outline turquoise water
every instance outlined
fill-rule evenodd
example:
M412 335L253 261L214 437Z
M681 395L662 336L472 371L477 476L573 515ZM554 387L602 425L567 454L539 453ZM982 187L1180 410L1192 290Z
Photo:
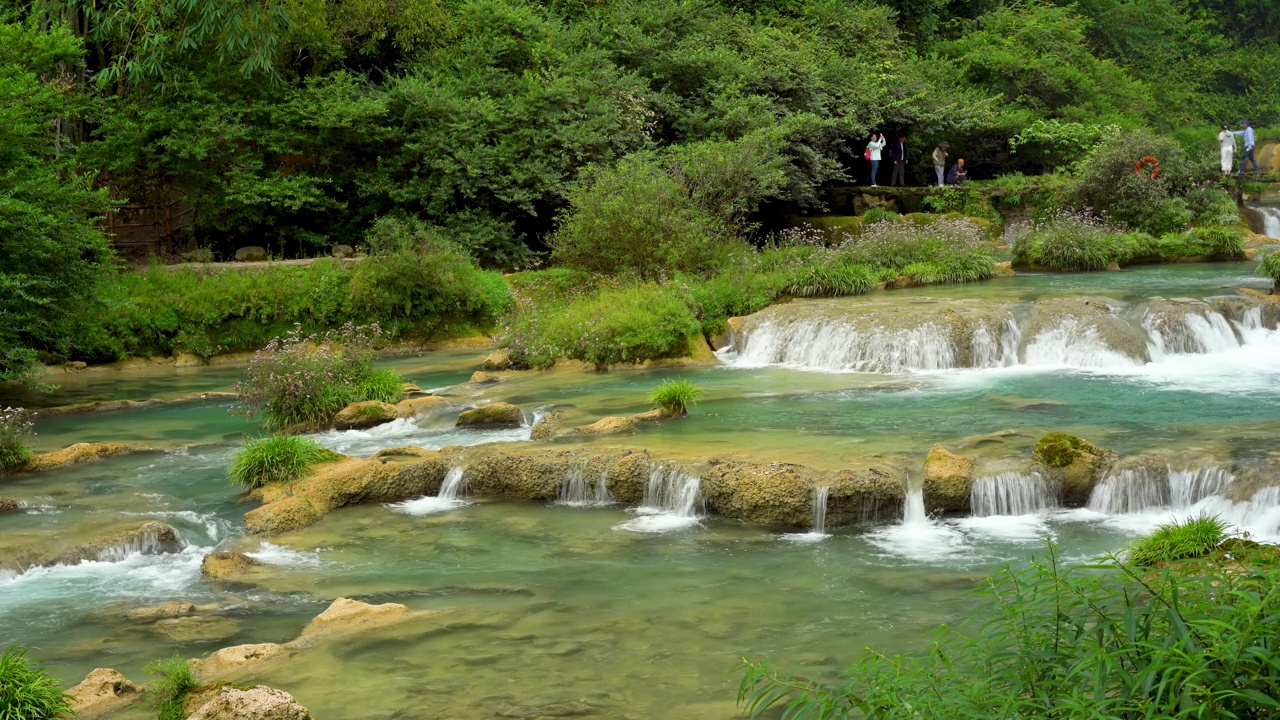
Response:
M861 524L814 538L714 517L667 533L636 533L622 527L636 512L619 506L581 509L536 504L477 501L450 512L415 517L390 507L366 506L337 511L312 528L263 543L239 532L240 515L253 507L225 483L225 467L241 438L258 430L219 400L131 410L40 418L36 449L54 449L78 441L135 441L165 450L0 481L0 493L30 503L30 511L0 515L0 557L34 547L55 553L115 529L151 519L173 524L191 545L183 552L0 574L0 630L8 640L32 645L56 673L73 682L95 667L113 666L139 681L144 663L176 652L191 658L234 644L289 641L337 596L447 613L316 647L240 679L280 686L327 720L518 716L572 712L588 718L726 718L735 716L733 663L746 654L817 676L831 676L869 645L890 651L918 646L936 624L964 619L976 601L967 593L1001 563L1023 564L1052 538L1073 562L1120 547L1169 513L1111 516L1080 510L1010 516ZM979 451L991 459L1022 459L1043 431L1070 430L1125 454L1196 447L1228 464L1280 454L1280 349L1262 332L1257 341L1227 352L1170 357L1148 365L1098 368L1022 367L884 375L723 366L588 373L564 370L514 374L496 385L461 385L483 360L480 352L430 353L387 361L422 387L442 389L453 405L437 417L368 431L321 435L322 442L366 454L391 445L520 441L526 431L461 431L451 427L457 410L498 399L520 404L530 416L558 409L566 426L646 410L646 392L664 378L689 377L707 396L688 417L608 438L557 438L553 446L645 447L656 458L705 460L712 457L801 462L834 470L893 460L916 473L930 444L961 446L989 433L1015 430ZM899 297L1028 297L1038 293L1102 293L1131 300L1153 295L1207 297L1249 278L1247 266L1158 267L1116 274L1022 277L975 286L902 292ZM230 387L239 370L213 368L107 380L97 375L46 399L47 403L178 395ZM200 559L216 547L252 552L272 570L254 586L223 586L200 578ZM185 635L127 616L128 610L169 600L209 605L216 619Z

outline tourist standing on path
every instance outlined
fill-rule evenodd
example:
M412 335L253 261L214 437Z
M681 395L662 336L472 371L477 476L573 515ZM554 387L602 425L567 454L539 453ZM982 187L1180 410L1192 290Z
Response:
M1221 131L1218 136L1220 147L1221 166L1223 174L1230 174L1233 166L1233 159L1235 147L1235 138L1234 133L1230 130L1228 125L1224 124Z
M955 186L959 185L961 181L967 177L967 171L965 167L965 160L959 157L956 164L948 172L946 180L948 184Z
M905 150L905 142L906 138L900 136L895 143L890 145L890 157L893 164L893 168L891 176L891 186L901 186L905 187L905 166L907 162Z
M877 186L877 178L878 168L882 158L882 150L886 144L886 140L882 134L873 133L867 147L867 158L870 163L871 168L870 175L870 184L873 188Z
M947 148L950 146L948 142L944 141L939 143L933 152L932 157L938 186L943 186L946 172Z
M1243 173L1247 161L1252 163L1255 172L1261 172L1260 168L1254 157L1255 138L1254 131L1248 120L1240 122L1244 129L1240 131L1235 131L1234 135L1243 136L1243 150L1240 157L1239 166L1239 172Z

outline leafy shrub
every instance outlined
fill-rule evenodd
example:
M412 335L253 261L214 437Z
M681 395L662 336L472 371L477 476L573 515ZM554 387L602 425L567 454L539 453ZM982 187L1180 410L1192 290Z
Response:
M413 219L384 218L376 222L365 238L371 255L358 265L350 282L351 309L359 316L378 318L397 335L402 329L429 335L439 330L464 328L474 318L496 318L511 303L506 283L498 273L482 271L463 253L436 230Z
M50 720L71 717L71 698L62 690L57 679L50 676L27 657L28 649L20 646L10 646L0 657L0 718L7 720Z
M1064 210L1034 224L1031 233L1017 242L1013 249L1015 263L1063 271L1098 270L1118 261L1123 253L1118 240L1119 232L1099 220L1084 213Z
M1184 246L1184 257L1195 257L1204 256L1221 260L1244 259L1244 241L1237 227L1203 227L1189 230L1180 237Z
M188 694L197 688L199 684L191 667L185 660L176 654L171 658L152 661L145 666L144 671L156 678L147 688L147 695L152 706L157 712L157 720L182 720L187 716L182 707Z
M1194 217L1193 222L1201 226L1210 225L1237 226L1240 222L1239 212L1235 201L1228 192L1218 185L1207 184L1194 187L1183 198Z
M880 276L871 268L850 262L836 251L810 257L811 262L796 269L785 286L785 293L801 297L838 297L864 294L873 288Z
M1072 463L1091 447L1089 443L1080 438L1064 433L1057 432L1047 434L1038 441L1033 450L1033 458L1051 467L1066 467Z
M361 328L348 323L339 329L320 334L304 335L299 327L273 340L256 353L247 370L247 378L235 384L241 408L250 417L260 413L268 430L282 430L292 427L315 427L324 425L348 403L376 399L388 402L399 399L403 378L374 368L378 346L385 338L377 324Z
M246 441L230 463L227 472L232 483L252 489L274 482L291 482L305 475L311 466L335 459L337 455L310 438L298 436L275 435Z
M745 258L737 271L723 272L707 280L690 279L686 281L689 294L687 300L694 315L701 325L701 331L708 336L724 332L727 318L747 315L760 311L785 291L788 280L787 273L767 268L760 254L753 253Z
M871 207L862 215L864 224L868 225L879 222L896 222L900 217L898 213L881 207Z
M955 281L971 281L991 277L995 271L996 259L990 245L984 239L982 229L975 223L963 218L937 218L928 223L907 222L875 225L857 237L848 237L837 249L849 262L901 272L909 266L924 263L933 263L949 266L954 270Z
M1160 525L1154 532L1135 541L1126 553L1126 560L1135 566L1149 567L1161 562L1201 557L1217 548L1227 537L1228 525L1218 517L1203 514L1183 521L1174 521Z
M660 385L650 392L648 396L648 402L653 403L670 415L685 415L690 407L696 404L704 392L694 383L686 379L673 380L669 379L663 381Z
M1273 280L1275 290L1280 292L1280 252L1273 252L1266 255L1258 267L1258 273Z
M1155 235L1183 230L1194 216L1181 196L1190 190L1195 170L1178 144L1168 139L1130 131L1116 136L1081 159L1076 169L1075 199L1078 207L1089 208L1112 221ZM1155 157L1160 163L1160 175L1152 180L1149 172L1135 173L1135 164L1145 156Z
M511 351L512 357L533 367L543 368L551 366L559 358L582 360L602 369L610 364L639 362L650 359L685 356L689 353L689 338L697 334L701 326L686 303L673 287L649 283L635 283L602 289L593 294L581 296L563 304L523 307L509 317L504 330L504 342Z
M23 408L7 407L0 411L0 472L22 466L31 460L32 454L26 444L34 424L29 415Z
M843 673L839 684L827 684L774 671L767 663L743 660L739 698L755 716L785 704L784 718L947 718L957 720L988 720L992 718L1246 718L1274 716L1280 669L1274 660L1280 629L1280 570L1273 548L1237 542L1229 557L1154 571L1129 565L1113 557L1071 568L1063 567L1054 551L1023 569L1004 568L983 585L981 606L966 613L971 619L956 628L942 627L928 650L894 657L868 652Z

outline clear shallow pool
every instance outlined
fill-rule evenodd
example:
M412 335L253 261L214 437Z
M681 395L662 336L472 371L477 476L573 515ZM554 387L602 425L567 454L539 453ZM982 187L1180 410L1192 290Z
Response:
M37 424L39 450L86 440L133 440L170 450L1 481L0 492L35 505L33 512L0 515L0 554L31 546L72 547L106 530L153 518L176 526L190 545L184 552L0 574L0 629L6 638L33 645L54 670L74 681L94 667L115 666L136 680L145 661L177 652L194 657L231 644L290 640L337 596L404 603L416 609L461 608L466 621L377 633L309 651L253 679L291 691L318 716L329 719L536 716L539 707L601 718L731 718L736 680L727 670L745 653L818 676L836 672L868 644L891 650L915 646L935 624L961 619L972 601L964 592L1002 562L1023 563L1053 538L1068 558L1081 559L1115 548L1176 512L1166 507L1114 516L1085 510L837 527L822 538L707 517L659 532L632 532L639 514L623 507L579 508L479 501L426 515L375 505L338 511L313 528L265 543L240 536L239 517L248 508L225 483L224 468L242 435L257 432L221 400L127 411L43 418ZM452 428L453 411L497 399L521 404L529 417L555 408L569 426L648 409L643 396L664 377L690 377L706 390L706 400L684 419L605 438L561 438L553 444L642 447L665 459L749 458L843 469L890 457L915 469L935 441L951 446L1013 428L987 452L1023 457L1042 432L1072 431L1122 453L1195 448L1232 463L1280 453L1280 348L1264 343L1215 353L1165 357L1157 363L1104 367L1025 366L897 374L812 372L778 367L718 367L589 373L562 371L518 374L495 386L458 385L480 366L480 353L432 354L390 361L422 387L449 387L452 411L414 423L318 437L332 447L365 456L384 446L522 442L529 429L480 432ZM1038 293L1115 295L1119 278L1133 302L1152 295L1201 297L1227 293L1252 270L1229 265L1157 268L1114 274L1024 277L981 285L903 292L900 297L1033 297ZM204 637L177 639L124 615L127 609L176 599L219 605L225 619ZM209 375L173 373L126 386L90 383L72 393L76 401L225 389L236 377L214 368ZM276 569L262 586L227 588L200 579L200 557L221 546L249 551ZM1280 516L1261 506L1240 521L1280 532Z

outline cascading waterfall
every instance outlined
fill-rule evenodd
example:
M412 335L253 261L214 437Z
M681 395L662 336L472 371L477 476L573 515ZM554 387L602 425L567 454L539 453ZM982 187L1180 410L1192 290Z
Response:
M1087 368L1133 367L1141 364L1138 360L1118 351L1107 344L1096 328L1080 322L1077 318L1071 317L1031 338L1024 351L1024 364L1031 366L1045 366Z
M820 535L825 535L825 521L830 487L824 486L814 488L813 513L813 533Z
M1006 319L1001 324L999 331L993 334L987 324L980 324L975 328L972 338L973 366L979 368L994 368L1011 366L1018 364L1018 355L1021 344L1021 328L1013 319Z
M425 496L415 499L390 504L389 507L411 515L427 515L447 511L467 504L461 497L465 493L466 485L465 470L460 466L455 466L448 470L439 490L436 496Z
M574 467L568 471L558 491L556 503L562 505L574 507L591 507L613 504L615 500L606 485L607 477L607 470L602 471L593 483L586 467Z
M926 525L930 523L924 504L922 486L908 490L904 504L903 525Z
M1144 316L1143 325L1159 353L1203 354L1223 352L1240 347L1240 340L1234 327L1221 313L1214 311L1202 312L1188 312L1174 319L1151 314Z
M1112 515L1138 513L1158 508L1187 509L1208 498L1220 495L1233 479L1232 474L1220 467L1212 466L1203 468L1174 471L1170 468L1145 468L1127 469L1107 475L1092 491L1087 508L1094 511Z
M189 544L170 527L162 525L158 527L147 527L141 532L116 545L99 550L96 555L97 560L103 562L120 562L134 555L155 555L180 552Z
M1273 238L1280 239L1280 206L1268 205L1257 205L1256 210L1263 216L1263 234Z
M1048 509L1056 505L1056 494L1052 483L1040 473L1034 472L1028 474L1012 472L977 478L971 488L971 511L974 516L1025 515Z
M705 513L705 504L701 494L700 477L686 472L679 468L658 465L652 468L644 491L641 507L634 509L638 517L618 525L619 529L641 532L662 532L698 524Z
M954 346L940 327L926 323L913 328L899 329L875 328L865 329L839 322L804 321L786 323L766 322L755 328L747 336L733 363L747 367L778 365L807 369L892 373L953 368L957 365Z

